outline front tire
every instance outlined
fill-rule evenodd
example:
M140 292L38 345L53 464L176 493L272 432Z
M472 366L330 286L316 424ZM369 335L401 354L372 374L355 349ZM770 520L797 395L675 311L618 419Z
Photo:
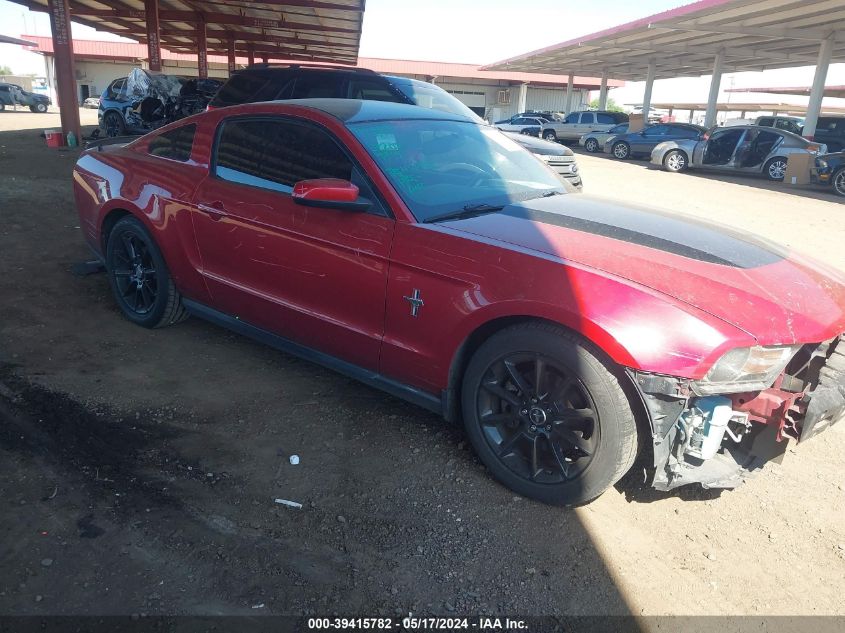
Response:
M599 147L598 142L595 138L588 138L586 141L584 146L586 151L591 153L595 153L599 151Z
M630 147L627 143L623 142L618 142L613 145L611 149L613 156L618 159L623 160L630 158Z
M140 221L133 217L127 217L118 221L109 234L106 249L106 267L111 288L119 308L126 318L137 325L148 328L164 327L184 320L188 317L181 301L181 296L175 286L160 250L151 235Z
M106 137L112 138L121 136L125 134L125 125L123 119L117 112L112 111L105 113L103 121L103 127Z
M778 157L768 160L764 167L763 173L768 180L775 181L783 181L786 172L787 164L787 159L782 157Z
M622 477L635 461L637 446L637 432L633 412L610 363L588 342L552 324L530 323L510 327L492 336L474 354L464 376L462 391L463 418L468 436L479 457L498 481L519 494L551 504L574 505L592 501Z
M668 172L678 173L686 170L688 166L688 159L685 153L679 150L670 150L665 156L663 162L664 167Z
M550 142L557 142L557 138L556 133L554 130L547 130L547 131L543 133L543 139Z

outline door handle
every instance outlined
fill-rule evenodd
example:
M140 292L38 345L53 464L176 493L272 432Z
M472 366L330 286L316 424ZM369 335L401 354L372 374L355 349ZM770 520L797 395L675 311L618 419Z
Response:
M200 203L197 204L197 209L209 216L212 220L219 221L227 214L218 207L223 207L222 202L213 202L212 205L207 205Z

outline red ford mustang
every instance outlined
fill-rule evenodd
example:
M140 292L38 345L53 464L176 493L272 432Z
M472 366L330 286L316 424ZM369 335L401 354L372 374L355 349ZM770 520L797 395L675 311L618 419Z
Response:
M102 145L83 153L74 172L75 195L86 239L104 263L118 305L129 320L146 327L161 327L194 314L369 383L464 424L476 452L495 477L518 493L551 503L576 504L596 498L630 468L640 447L653 455L653 485L664 490L695 481L707 487L734 487L750 471L782 453L788 437L803 440L845 416L845 284L837 273L751 237L680 216L575 195L549 168L496 130L458 116L401 104L343 100L308 100L234 106L182 120L126 145Z

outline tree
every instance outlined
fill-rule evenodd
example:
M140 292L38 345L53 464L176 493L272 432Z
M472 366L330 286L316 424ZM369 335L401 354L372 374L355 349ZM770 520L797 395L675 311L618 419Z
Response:
M618 112L623 112L623 108L616 103L612 98L608 98L604 109L607 111ZM590 102L589 107L595 109L599 109L599 99L595 99Z
M14 74L9 66L5 65L0 65L0 76L8 75L12 75Z

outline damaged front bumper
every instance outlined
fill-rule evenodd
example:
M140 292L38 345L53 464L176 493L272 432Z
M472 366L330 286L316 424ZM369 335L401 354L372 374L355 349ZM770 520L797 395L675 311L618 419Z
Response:
M845 334L828 342L803 346L769 388L760 391L702 396L695 394L695 383L691 380L627 370L640 395L651 425L654 466L653 486L660 490L669 490L689 483L698 483L707 488L733 488L741 484L748 475L770 461L780 462L790 437L800 442L817 435L845 417Z

